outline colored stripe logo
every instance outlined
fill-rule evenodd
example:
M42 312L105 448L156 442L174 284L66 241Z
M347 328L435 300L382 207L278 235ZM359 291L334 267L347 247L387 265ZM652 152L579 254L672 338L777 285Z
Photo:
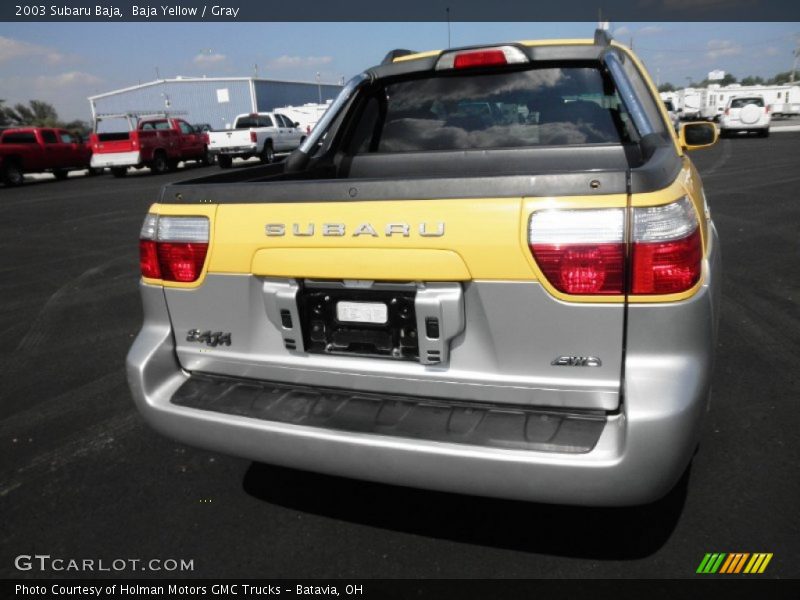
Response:
M773 556L773 553L706 553L696 571L699 574L760 574L764 573Z

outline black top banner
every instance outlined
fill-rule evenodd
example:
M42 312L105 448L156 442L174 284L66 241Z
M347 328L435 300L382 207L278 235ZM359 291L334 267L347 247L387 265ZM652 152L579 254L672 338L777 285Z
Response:
M401 2L382 2L374 0L306 0L302 2L259 0L221 0L217 3L192 0L160 0L156 2L121 0L69 0L55 3L3 2L0 6L0 21L44 21L139 21L168 22L173 21L250 22L430 22L451 20L463 22L548 21L715 21L749 22L762 21L800 21L800 3L783 0L611 0L571 0L566 2L505 0L409 0Z

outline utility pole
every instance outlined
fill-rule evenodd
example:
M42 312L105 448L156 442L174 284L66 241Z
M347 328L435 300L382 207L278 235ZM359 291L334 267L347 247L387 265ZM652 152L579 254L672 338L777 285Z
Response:
M450 16L450 8L446 6L447 33L447 48L449 49L451 46L451 39Z
M798 47L793 51L794 56L794 60L792 69L790 75L789 84L793 84L795 80L795 74L797 69L798 61L800 57L800 40L797 41Z
M160 77L159 67L157 65L155 68L156 79L158 80L162 79Z
M316 80L318 87L318 104L322 104L321 84L320 79L320 72L316 72Z

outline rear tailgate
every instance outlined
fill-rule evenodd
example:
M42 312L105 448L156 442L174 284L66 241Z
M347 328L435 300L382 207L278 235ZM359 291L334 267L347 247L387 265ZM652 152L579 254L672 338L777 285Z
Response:
M116 132L112 133L105 133L95 134L95 139L93 145L93 150L95 154L126 152L130 152L136 149L133 144L134 132Z
M492 403L613 410L619 405L624 303L619 297L564 302L543 279L527 245L530 213L547 207L626 206L625 193L597 197L543 198L514 197L392 201L386 200L257 203L206 205L157 205L160 215L204 215L210 219L210 245L205 271L197 283L169 284L165 291L175 331L178 359L186 370L276 381ZM361 333L373 326L342 322L341 306L384 306L390 323L395 319L394 304L411 307L411 326L403 329L406 342L399 342L398 355L381 355ZM322 324L323 328L345 328L340 334L354 350L343 352L335 336L315 341L310 331ZM328 321L314 320L315 301L330 302ZM426 331L426 311L438 319L436 332ZM420 336L416 353L405 346L411 334Z
M228 148L250 146L254 143L251 140L250 131L247 129L239 129L235 130L215 131L208 132L209 142L209 149L213 151Z

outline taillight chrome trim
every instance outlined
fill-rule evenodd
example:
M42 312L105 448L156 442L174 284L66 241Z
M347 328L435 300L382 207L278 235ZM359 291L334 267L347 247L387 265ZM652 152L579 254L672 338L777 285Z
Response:
M162 242L184 242L207 243L209 239L209 217L165 216L158 217L157 232L157 241Z
M530 62L526 54L519 48L509 45L503 45L499 46L483 47L478 48L454 50L443 52L440 56L436 63L435 70L446 70L455 69L456 56L497 51L502 51L505 57L505 64L522 64Z
M685 238L698 228L697 215L694 206L688 196L685 196L678 201L663 205L650 207L637 207L633 209L633 231L632 238L634 242L664 242Z
M621 208L606 208L602 209L547 209L533 212L529 218L528 233L528 244L593 244L620 243L624 241L625 209Z

